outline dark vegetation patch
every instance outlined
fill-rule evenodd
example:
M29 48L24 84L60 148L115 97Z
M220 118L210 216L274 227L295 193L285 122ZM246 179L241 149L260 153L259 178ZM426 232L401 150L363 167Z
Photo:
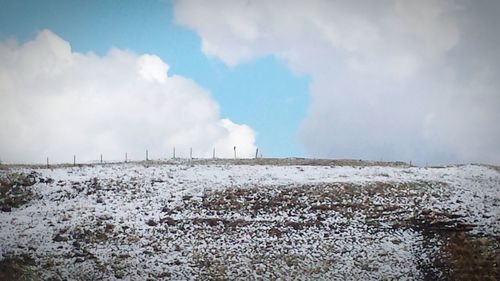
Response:
M449 268L450 276L452 280L500 280L500 241L498 237L478 236L471 235L463 232L455 232L445 235L443 238L445 242L441 253L442 263L444 267Z
M500 280L500 238L493 236L472 234L471 232L457 231L440 231L436 232L425 232L426 247L431 248L435 247L429 261L419 261L419 269L424 275L424 280L457 280L461 281L478 280Z
M0 280L19 281L37 281L42 280L38 275L34 269L35 264L33 260L27 256L13 257L9 256L0 261Z
M288 217L300 221L307 221L315 217L320 223L307 223L311 226L320 225L326 216L340 216L348 218L361 217L369 222L375 220L383 221L404 222L401 218L410 219L415 210L418 210L424 193L431 189L438 191L445 185L441 183L390 183L376 182L364 186L348 183L339 183L306 185L287 187L264 187L232 188L205 193L201 200L185 200L182 209L188 209L206 216L248 216L252 218L264 216L284 214ZM172 209L166 207L162 210L168 214L178 213L180 208Z
M500 166L498 165L483 165L485 166L496 171L500 173Z
M13 208L17 208L28 203L29 201L33 199L34 195L32 188L33 185L38 182L47 183L51 183L53 179L44 178L34 171L30 173L7 173L0 176L0 207L3 212L10 212Z
M183 209L200 215L190 222L202 226L207 231L211 230L220 232L237 231L246 232L249 226L266 225L268 238L280 239L288 232L299 234L311 228L319 228L336 233L349 225L351 220L364 221L368 226L370 232L388 232L399 229L408 229L422 234L423 239L415 253L421 271L426 280L500 280L498 266L500 262L499 238L492 236L478 236L471 233L475 225L466 222L463 216L444 210L430 210L423 207L428 194L444 196L445 184L436 182L385 183L376 182L362 186L350 183L340 183L305 185L284 187L264 187L232 188L205 193L201 200L184 200L182 207L177 207L175 213L182 213ZM206 257L199 253L198 264L208 276L223 278L227 275L225 266L217 259ZM280 220L262 220L275 216L284 218ZM332 222L327 219L332 217L343 218ZM231 219L231 218L248 217L252 220ZM168 214L172 214L173 209L163 208ZM424 261L420 255L430 257ZM174 220L168 215L167 220Z

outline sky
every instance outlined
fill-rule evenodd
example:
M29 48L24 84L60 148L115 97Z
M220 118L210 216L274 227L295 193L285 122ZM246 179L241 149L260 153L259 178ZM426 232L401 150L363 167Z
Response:
M97 160L102 153L105 159L120 160L126 151L131 159L142 159L147 148L152 158L170 157L175 145L177 155L187 157L191 146L195 157L211 157L214 147L218 157L232 157L236 145L238 157L252 157L258 147L264 157L300 157L411 161L418 164L465 163L469 162L500 163L500 48L500 2L491 0L479 1L415 1L395 0L373 1L297 1L229 0L127 1L0 1L0 159L5 162L40 163L48 157L54 162L71 162L74 154L83 161Z

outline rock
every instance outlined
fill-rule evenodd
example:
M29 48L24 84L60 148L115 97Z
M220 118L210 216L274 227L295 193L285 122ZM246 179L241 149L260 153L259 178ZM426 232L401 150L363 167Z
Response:
M149 219L146 223L147 225L152 226L156 226L158 223L153 219Z
M162 223L166 223L169 226L175 226L177 222L176 221L176 220L171 217L166 217L161 220Z
M105 227L105 231L106 233L110 233L113 232L113 231L115 227L113 224L107 223Z
M110 215L106 214L103 215L99 216L98 219L104 221L110 220L114 218Z
M396 245L399 245L402 241L398 239L394 239L390 241L392 242L392 243Z
M115 277L118 279L122 279L125 275L124 272L120 271L116 271L115 273Z
M68 237L64 236L60 235L62 234L57 234L53 239L54 242L63 242L68 241Z
M268 230L268 234L269 236L273 236L279 238L281 237L282 233L280 230L274 227L272 227L272 228Z
M11 207L9 206L2 206L1 209L2 212L11 212Z
M167 278L171 277L171 273L169 272L163 272L156 277L161 278Z

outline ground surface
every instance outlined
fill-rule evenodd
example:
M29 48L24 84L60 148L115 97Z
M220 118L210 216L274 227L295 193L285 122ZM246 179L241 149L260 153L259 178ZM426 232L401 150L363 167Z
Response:
M361 280L500 280L500 172L493 167L474 165L433 168L409 167L401 163L365 163L348 160L341 162L295 160L279 161L267 162L202 161L167 163L135 163L71 167L63 166L52 169L22 166L4 166L0 173L0 280L89 280L206 279Z

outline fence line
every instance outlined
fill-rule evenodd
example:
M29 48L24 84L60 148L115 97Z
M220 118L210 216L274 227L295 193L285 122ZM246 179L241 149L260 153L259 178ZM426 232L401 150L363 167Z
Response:
M118 163L122 163L120 160L110 160L113 162L106 162L101 152L99 160L92 160L87 162L77 163L77 156L75 153L73 156L73 166L84 164L97 164ZM173 146L172 155L172 160L181 159L186 159L189 161L193 160L193 149L194 148L190 147L189 154L189 158L178 158L176 155L176 148L177 147ZM145 161L155 160L150 158L149 149L145 149ZM49 157L46 157L46 167L48 168L52 165L59 165L64 163L49 163ZM259 155L259 150L260 149L256 148L255 157L246 159L257 159L262 158L262 154ZM216 153L216 148L214 147L212 151L212 160L218 159ZM125 152L124 159L123 163L128 163L131 159L130 160L128 156L128 152ZM234 152L233 159L237 161L237 148L235 145L233 148ZM210 156L205 158L195 158L198 159L210 159ZM163 159L159 158L157 160L161 161ZM135 161L141 161L140 159ZM232 159L228 157L227 159ZM169 158L164 158L167 159Z

